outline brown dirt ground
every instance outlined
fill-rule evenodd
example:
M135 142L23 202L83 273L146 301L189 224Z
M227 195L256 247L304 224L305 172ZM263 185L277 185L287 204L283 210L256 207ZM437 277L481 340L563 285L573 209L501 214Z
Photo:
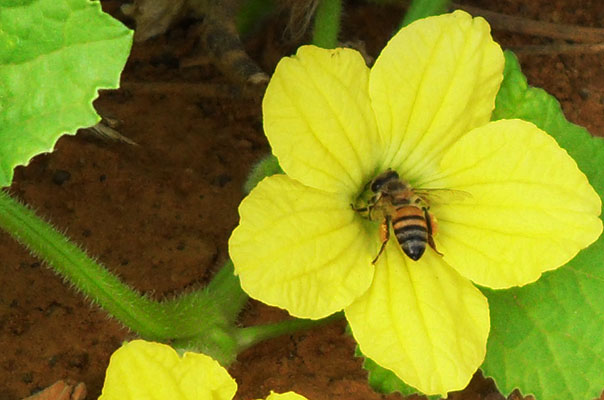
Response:
M53 153L36 157L27 168L19 167L10 191L64 231L128 283L158 298L204 284L227 258L226 240L238 221L237 206L243 196L241 187L252 164L270 151L262 132L259 96L244 96L211 66L178 69L178 60L192 50L193 37L184 25L159 38L135 46L123 76L125 89L103 93L95 104L99 112L122 120L120 131L140 145L136 146L102 141L84 132L60 139ZM90 398L98 398L109 356L130 334L88 302L9 237L0 232L0 366L0 400L22 398L63 378L87 383ZM334 399L402 399L399 395L382 396L370 390L360 360L353 358L354 342L344 334L344 323L340 321L314 330L267 341L244 352L230 370L240 385L237 400L264 397L271 389L278 391L295 390L313 400ZM559 99L569 120L587 127L593 134L604 136L604 59L601 54L541 56L528 54L520 58L530 84L543 87ZM604 27L604 11L599 0L573 0L505 1L469 0L462 3L541 20L597 27ZM403 14L400 8L352 3L347 6L342 39L365 41L369 55L377 55ZM249 52L269 72L280 57L294 50L273 42L280 37L281 21L273 21L248 39ZM467 390L449 395L451 400L501 399L492 382L477 375ZM281 319L287 314L252 301L242 315L242 323L248 325ZM494 37L505 47L551 41L494 30ZM105 1L104 8L119 16L117 1ZM187 82L202 82L204 86L182 85ZM174 82L173 86L159 86L156 82ZM71 176L61 183L64 170Z

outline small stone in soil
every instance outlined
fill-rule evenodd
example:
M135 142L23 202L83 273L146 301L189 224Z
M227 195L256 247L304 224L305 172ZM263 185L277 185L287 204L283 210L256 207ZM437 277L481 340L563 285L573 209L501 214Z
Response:
M52 178L53 183L57 185L61 185L66 182L70 180L71 176L70 172L63 170L56 170L53 175Z
M27 372L23 374L21 378L22 382L29 384L29 383L33 382L33 373L31 372Z

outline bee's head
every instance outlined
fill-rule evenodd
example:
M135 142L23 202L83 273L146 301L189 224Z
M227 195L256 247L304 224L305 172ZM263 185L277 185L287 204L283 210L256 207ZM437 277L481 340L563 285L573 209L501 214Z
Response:
M399 176L397 172L389 169L379 175L371 181L370 187L371 191L375 193L379 192L384 185L394 180L398 180Z

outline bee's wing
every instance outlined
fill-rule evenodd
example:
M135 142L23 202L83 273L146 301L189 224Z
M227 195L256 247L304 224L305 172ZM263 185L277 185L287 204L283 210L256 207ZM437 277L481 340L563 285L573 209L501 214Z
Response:
M464 201L472 198L471 193L464 191L452 189L430 188L425 188L423 189L415 189L414 192L418 196L424 201L429 204L444 204Z

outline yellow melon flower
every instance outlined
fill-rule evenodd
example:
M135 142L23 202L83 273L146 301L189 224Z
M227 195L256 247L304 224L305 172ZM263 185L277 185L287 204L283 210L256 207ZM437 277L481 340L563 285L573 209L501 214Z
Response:
M572 158L551 137L532 124L518 119L489 122L502 77L504 58L485 20L459 11L451 14L422 19L402 29L387 44L370 70L357 50L345 49L326 50L303 45L294 56L280 60L263 100L264 126L270 145L286 175L275 175L262 180L240 206L240 223L231 236L228 248L243 288L252 298L288 310L292 315L305 318L322 318L343 309L361 352L426 394L440 394L464 388L484 359L490 323L487 300L472 283L498 290L535 282L543 272L560 267L597 239L602 230L600 199ZM371 264L381 245L378 221L371 221L351 207L374 178L390 168L414 189L445 188L470 193L468 198L433 204L429 211L439 222L434 244L442 256L429 247L417 262L404 255L396 239L390 240L376 264Z
M237 383L219 363L210 357L201 353L185 352L181 358L172 347L164 344L139 340L134 340L120 347L111 357L109 366L107 370L103 390L98 400L232 400L237 390ZM306 398L293 392L278 394L272 392L265 400L305 400Z

